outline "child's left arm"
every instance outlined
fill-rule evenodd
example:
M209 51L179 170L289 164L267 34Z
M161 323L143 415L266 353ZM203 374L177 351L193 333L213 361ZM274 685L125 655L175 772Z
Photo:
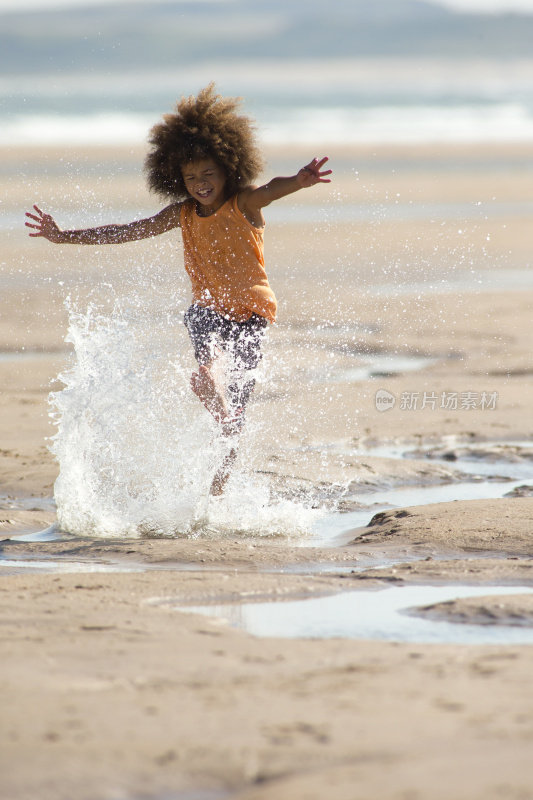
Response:
M289 177L276 177L263 186L251 188L242 192L238 202L246 216L253 218L260 216L260 210L272 202L301 189L313 186L318 183L329 183L330 179L326 177L331 174L333 170L321 170L329 158L325 157L319 160L315 158L307 165L300 169L296 175Z

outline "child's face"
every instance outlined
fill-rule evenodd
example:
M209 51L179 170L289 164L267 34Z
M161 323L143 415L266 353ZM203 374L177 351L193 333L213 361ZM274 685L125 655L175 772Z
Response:
M182 168L182 174L186 188L190 195L199 203L207 208L214 207L214 211L225 201L224 190L226 179L224 172L218 164L212 158L208 158L197 161L190 162Z

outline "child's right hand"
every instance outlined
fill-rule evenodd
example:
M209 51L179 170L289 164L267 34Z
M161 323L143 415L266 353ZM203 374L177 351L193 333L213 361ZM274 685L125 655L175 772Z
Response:
M332 174L332 170L322 170L323 165L329 160L327 156L321 159L315 158L308 164L299 170L296 177L299 184L300 188L304 188L312 186L320 182L327 183L331 182L331 180L325 176Z
M33 233L29 233L29 237L43 237L54 243L61 243L63 240L62 232L57 225L51 215L44 213L34 204L33 208L37 214L26 212L26 217L38 224L26 221L25 226L36 230L37 232Z

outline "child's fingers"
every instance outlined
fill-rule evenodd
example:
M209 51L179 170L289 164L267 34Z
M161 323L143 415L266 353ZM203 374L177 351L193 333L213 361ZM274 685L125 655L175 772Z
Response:
M315 157L302 169L309 170L315 172L318 168L318 171L328 159L327 157L320 160L316 157Z
M320 182L328 183L332 181L324 176L332 174L331 169L321 171L321 167L330 159L327 157L320 158L315 157L304 167L303 167L301 171L308 174L310 183L307 185L313 185L313 183Z
M29 218L30 219L37 221L35 222L40 222L41 220L41 218L34 215L29 212L26 212L25 216Z
M25 225L27 227L34 229L40 230L42 226L26 222Z
M37 212L38 214L42 216L43 214L43 213L40 209L35 203L33 206L33 207Z

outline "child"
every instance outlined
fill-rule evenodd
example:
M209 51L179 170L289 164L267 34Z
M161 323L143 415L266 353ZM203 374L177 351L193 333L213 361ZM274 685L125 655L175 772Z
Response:
M265 272L263 252L264 207L276 200L300 189L329 181L330 170L321 171L328 158L314 159L291 177L278 177L259 187L252 183L262 169L262 161L255 144L250 119L235 113L239 100L217 96L212 83L195 97L184 98L177 104L175 113L166 115L151 131L151 149L145 163L150 188L172 202L152 217L125 224L107 225L81 230L61 231L51 216L34 206L35 213L26 212L26 226L36 230L30 236L43 237L54 243L89 244L99 245L129 242L158 235L177 227L181 228L184 247L185 266L191 280L193 302L185 315L185 322L199 367L190 380L192 389L220 426L223 435L231 436L241 431L246 405L254 388L254 380L246 375L259 364L261 342L268 322L275 322L276 301ZM213 480L210 493L221 495L236 453L234 446ZM224 382L218 379L214 370L215 361L223 350L229 362Z

